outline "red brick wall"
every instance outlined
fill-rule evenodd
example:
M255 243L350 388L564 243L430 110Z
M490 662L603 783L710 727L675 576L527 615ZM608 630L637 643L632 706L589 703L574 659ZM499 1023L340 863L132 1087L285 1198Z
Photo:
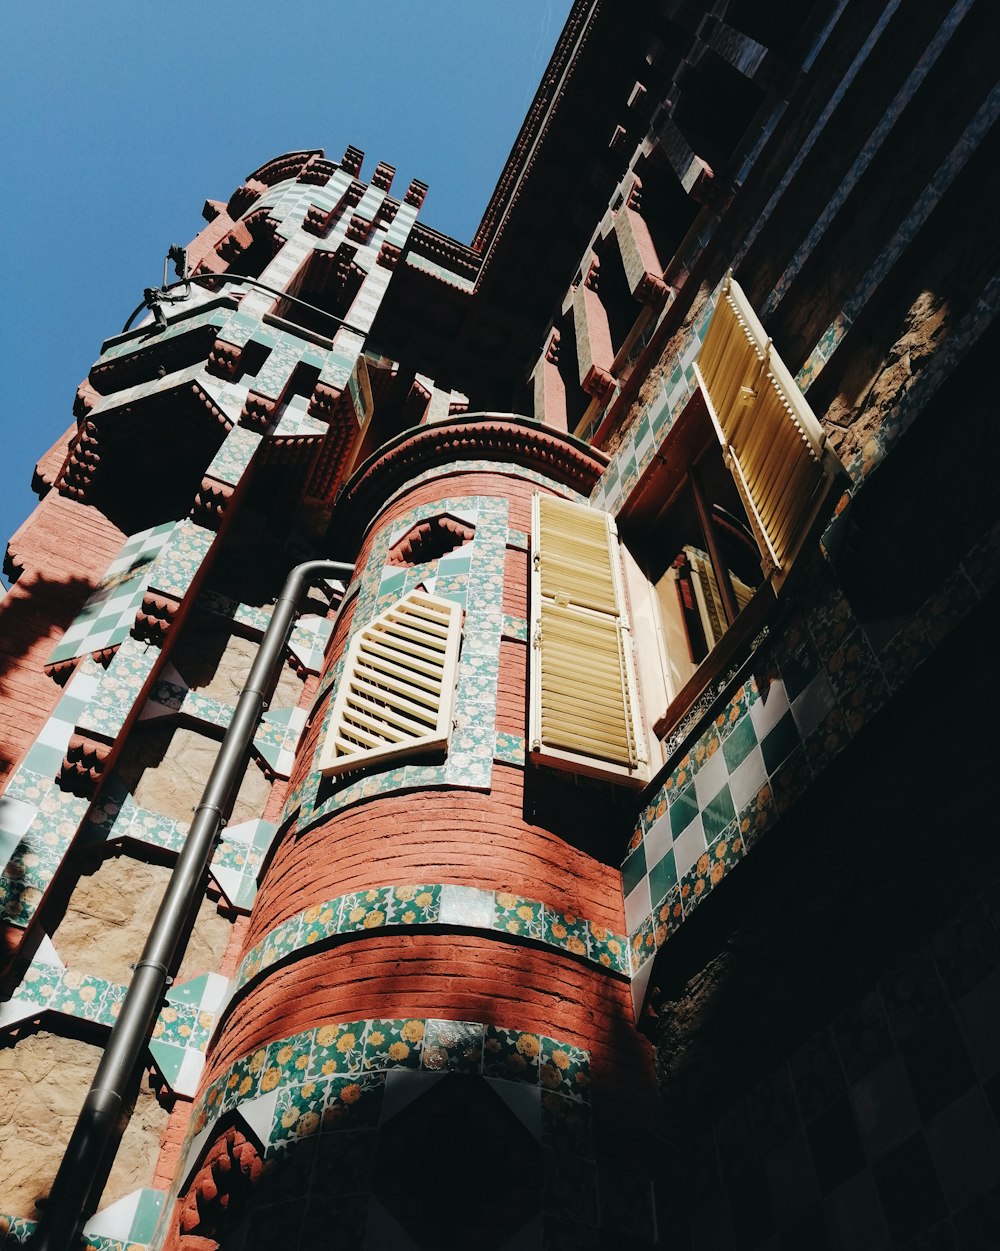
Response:
M250 947L281 921L311 905L367 886L445 882L511 892L524 897L539 899L565 912L581 915L621 934L624 928L619 872L578 851L555 832L529 823L523 815L524 773L520 768L495 765L490 794L451 789L398 793L366 800L286 840L277 850L256 901L247 942Z
M206 1081L214 1080L228 1065L266 1043L328 1023L373 1018L435 1017L483 1022L507 1028L534 1031L590 1050L595 1112L644 1120L649 1111L654 1084L650 1045L633 1029L630 991L626 982L556 953L480 935L423 933L370 935L342 946L315 953L273 972L236 1005L211 1058Z
M24 571L0 603L0 787L4 784L32 743L62 695L59 686L44 671L44 664L65 628L72 622L125 539L123 533L95 508L50 492L9 542L11 561Z

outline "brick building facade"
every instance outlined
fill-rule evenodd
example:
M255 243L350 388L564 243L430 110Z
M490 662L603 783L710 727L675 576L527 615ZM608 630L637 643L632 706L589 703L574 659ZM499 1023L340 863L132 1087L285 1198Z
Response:
M193 1250L286 1247L984 1248L1000 1244L1000 865L990 828L1000 523L988 364L998 340L996 10L984 0L813 5L576 2L471 245L422 223L423 183L393 192L393 167L309 150L273 158L219 202L138 325L107 341L76 398L74 425L37 466L38 507L8 544L9 593L0 603L0 896L3 920L1 1246L28 1246L102 1051L126 1009L126 987L288 573L306 559L346 561L351 577L313 576L185 924L185 939L129 1089L130 1123L86 1189L83 1246Z

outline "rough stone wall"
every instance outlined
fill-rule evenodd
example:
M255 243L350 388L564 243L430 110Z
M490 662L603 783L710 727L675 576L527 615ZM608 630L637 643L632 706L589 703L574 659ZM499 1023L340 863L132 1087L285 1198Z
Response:
M219 740L182 726L146 727L139 725L124 749L118 765L118 772L140 806L188 823L200 799L219 750ZM251 759L241 783L233 808L231 820L233 824L261 816L269 797L270 784L256 763Z
M145 862L130 856L114 855L85 866L74 884L64 913L55 925L52 937L60 957L68 967L124 985L131 980L131 965L138 960L172 870L171 866ZM181 983L204 972L218 971L232 932L232 921L220 915L216 904L208 898L202 900L175 982Z
M36 1218L35 1199L48 1192L100 1058L102 1048L73 1038L40 1031L20 1036L16 1046L0 1047L0 1206L9 1215ZM100 1202L102 1209L150 1181L168 1116L144 1082Z

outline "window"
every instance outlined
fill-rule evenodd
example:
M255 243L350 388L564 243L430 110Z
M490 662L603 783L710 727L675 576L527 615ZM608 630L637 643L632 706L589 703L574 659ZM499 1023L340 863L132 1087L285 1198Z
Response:
M458 658L461 640L462 610L458 604L416 589L355 633L346 652L344 668L333 704L319 764L320 771L328 777L376 764L446 750L451 733Z
M537 495L533 535L531 691L531 757L534 762L642 783L659 748L642 721L643 705L653 734L663 737L713 678L718 676L760 627L826 501L839 464L815 418L731 274L725 282L695 367L700 389L671 427L668 439L619 515L620 548L614 520L599 511Z

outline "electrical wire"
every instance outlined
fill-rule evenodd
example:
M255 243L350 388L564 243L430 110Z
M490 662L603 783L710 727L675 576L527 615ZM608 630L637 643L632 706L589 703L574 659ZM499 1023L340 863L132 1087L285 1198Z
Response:
M144 310L152 308L151 298L155 303L155 296L165 296L176 288L182 286L188 286L193 282L202 282L206 283L231 281L246 283L269 294L288 301L302 308L326 318L337 325L361 334L367 333L343 319L327 311L280 290L269 286L250 276L227 272L222 274L198 274L190 275L158 289L149 288L150 298L142 301L130 315L120 333L127 333L136 317ZM168 297L166 303L180 303L181 299Z

